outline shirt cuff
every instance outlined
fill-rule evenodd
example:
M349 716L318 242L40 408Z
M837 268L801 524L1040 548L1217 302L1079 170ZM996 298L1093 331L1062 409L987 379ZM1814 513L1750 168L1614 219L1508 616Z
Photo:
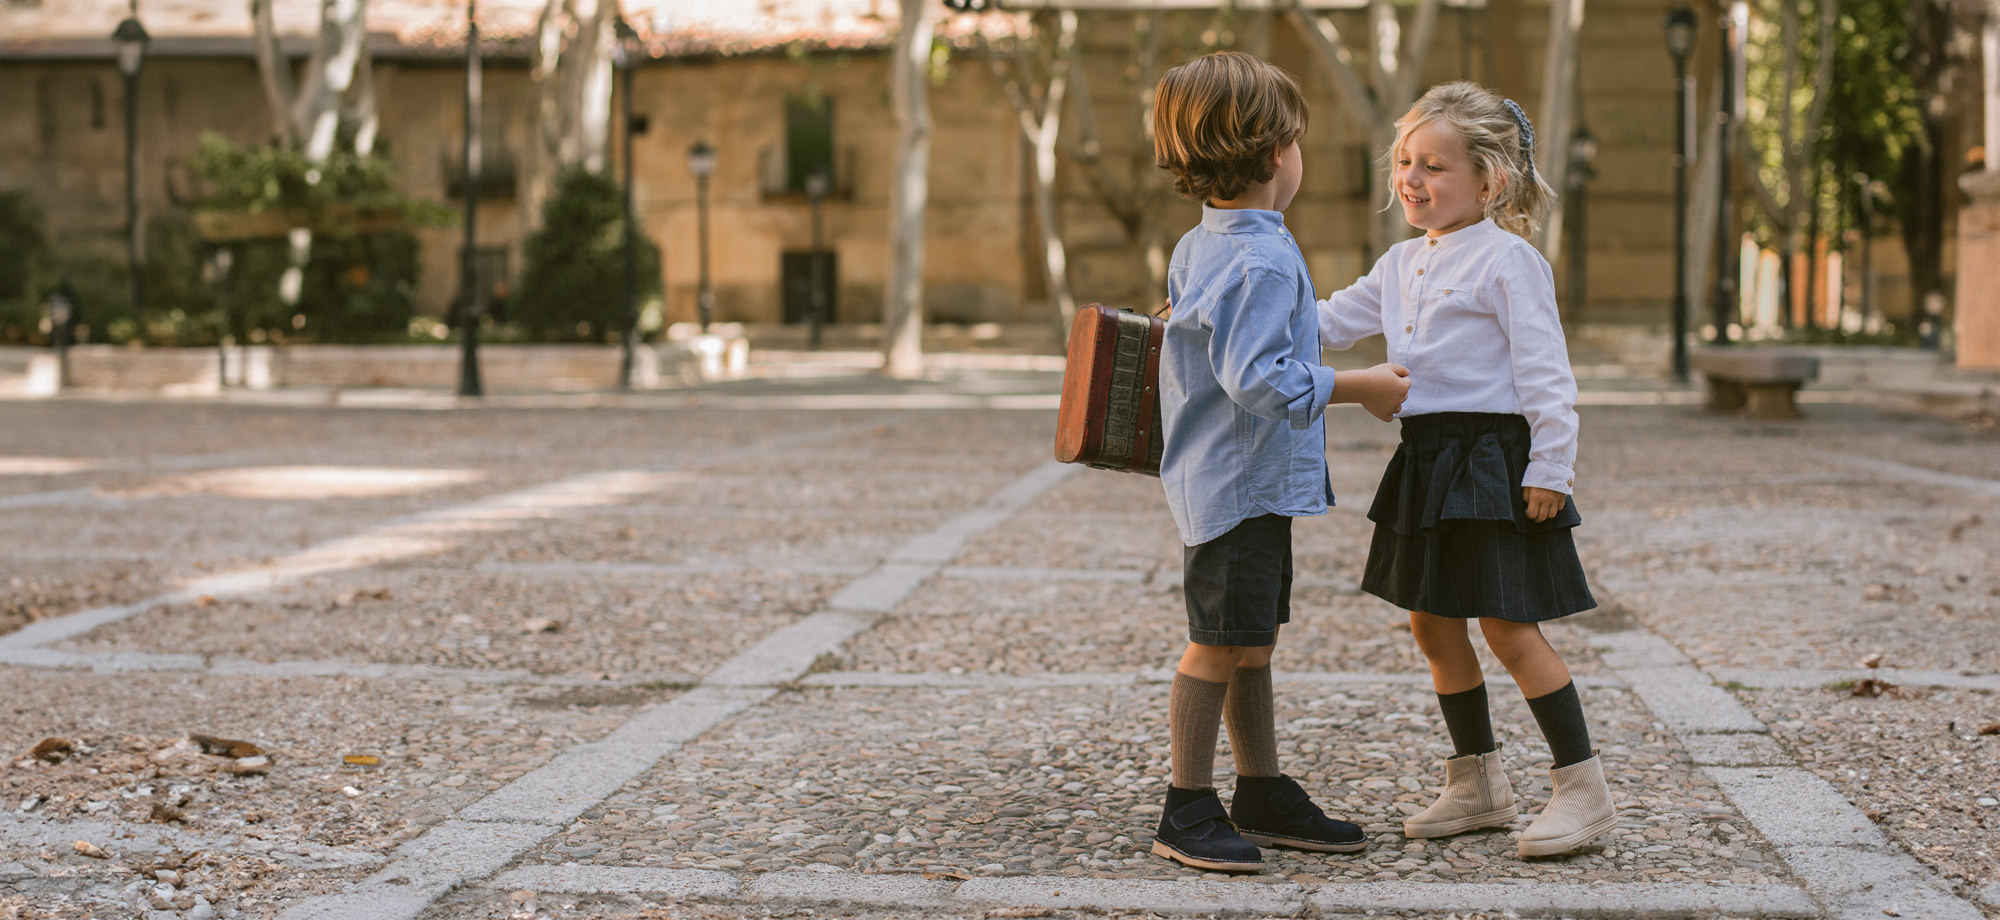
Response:
M1523 479L1523 486L1541 488L1566 494L1573 494L1574 476L1573 470L1548 461L1532 460L1527 467Z
M1289 409L1291 428L1295 430L1308 429L1321 418L1334 390L1336 373L1333 368L1309 363L1308 368L1312 375L1313 389L1293 402Z

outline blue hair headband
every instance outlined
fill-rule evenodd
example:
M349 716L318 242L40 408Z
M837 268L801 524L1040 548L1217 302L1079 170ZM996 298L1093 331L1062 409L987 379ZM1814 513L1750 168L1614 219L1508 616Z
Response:
M1535 137L1535 132L1526 114L1518 104L1511 99L1503 99L1503 103L1516 122L1521 135L1522 154L1528 165L1529 175L1533 175L1535 171L1533 150Z

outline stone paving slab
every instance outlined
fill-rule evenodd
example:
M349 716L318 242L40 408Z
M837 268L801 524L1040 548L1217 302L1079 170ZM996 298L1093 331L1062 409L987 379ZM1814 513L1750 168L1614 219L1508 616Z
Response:
M774 577L748 573L689 574L643 579L525 577L521 574L420 570L366 570L320 578L259 596L166 605L55 647L67 651L102 652L154 650L265 662L316 659L553 673L604 674L620 680L694 680L772 631L820 607L842 580L835 576ZM526 625L541 617L561 623L553 631L530 631Z
M683 749L524 857L525 864L561 863L762 872L821 864L861 872L948 871L980 876L1052 875L1125 879L1202 877L1146 853L1165 773L1163 685L992 691L848 689L787 692ZM1427 804L1438 761L1449 752L1427 688L1406 686L1279 686L1280 746L1286 764L1331 811L1361 822L1376 838L1374 849L1352 857L1273 851L1269 879L1444 881L1709 879L1752 884L1783 883L1777 858L1668 741L1652 734L1651 719L1628 694L1594 689L1586 700L1625 808L1606 846L1564 861L1527 863L1515 857L1510 833L1472 834L1444 841L1404 841L1399 821ZM1545 755L1519 697L1496 693L1498 728L1528 811L1546 794ZM1231 789L1225 746L1217 784Z

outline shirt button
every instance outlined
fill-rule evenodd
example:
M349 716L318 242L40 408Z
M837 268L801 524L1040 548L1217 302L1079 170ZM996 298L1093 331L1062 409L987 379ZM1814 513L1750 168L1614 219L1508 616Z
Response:
M1435 239L1428 240L1428 245L1433 247L1437 244Z
M1422 276L1424 273L1424 269L1419 268L1416 273L1418 276Z
M1413 325L1405 327L1405 333L1409 333L1413 332Z

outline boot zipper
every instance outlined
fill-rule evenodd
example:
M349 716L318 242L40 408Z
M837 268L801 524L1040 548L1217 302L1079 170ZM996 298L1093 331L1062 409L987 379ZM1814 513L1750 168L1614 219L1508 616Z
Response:
M1492 796L1486 760L1482 755L1477 760L1483 811L1488 812L1493 810Z

